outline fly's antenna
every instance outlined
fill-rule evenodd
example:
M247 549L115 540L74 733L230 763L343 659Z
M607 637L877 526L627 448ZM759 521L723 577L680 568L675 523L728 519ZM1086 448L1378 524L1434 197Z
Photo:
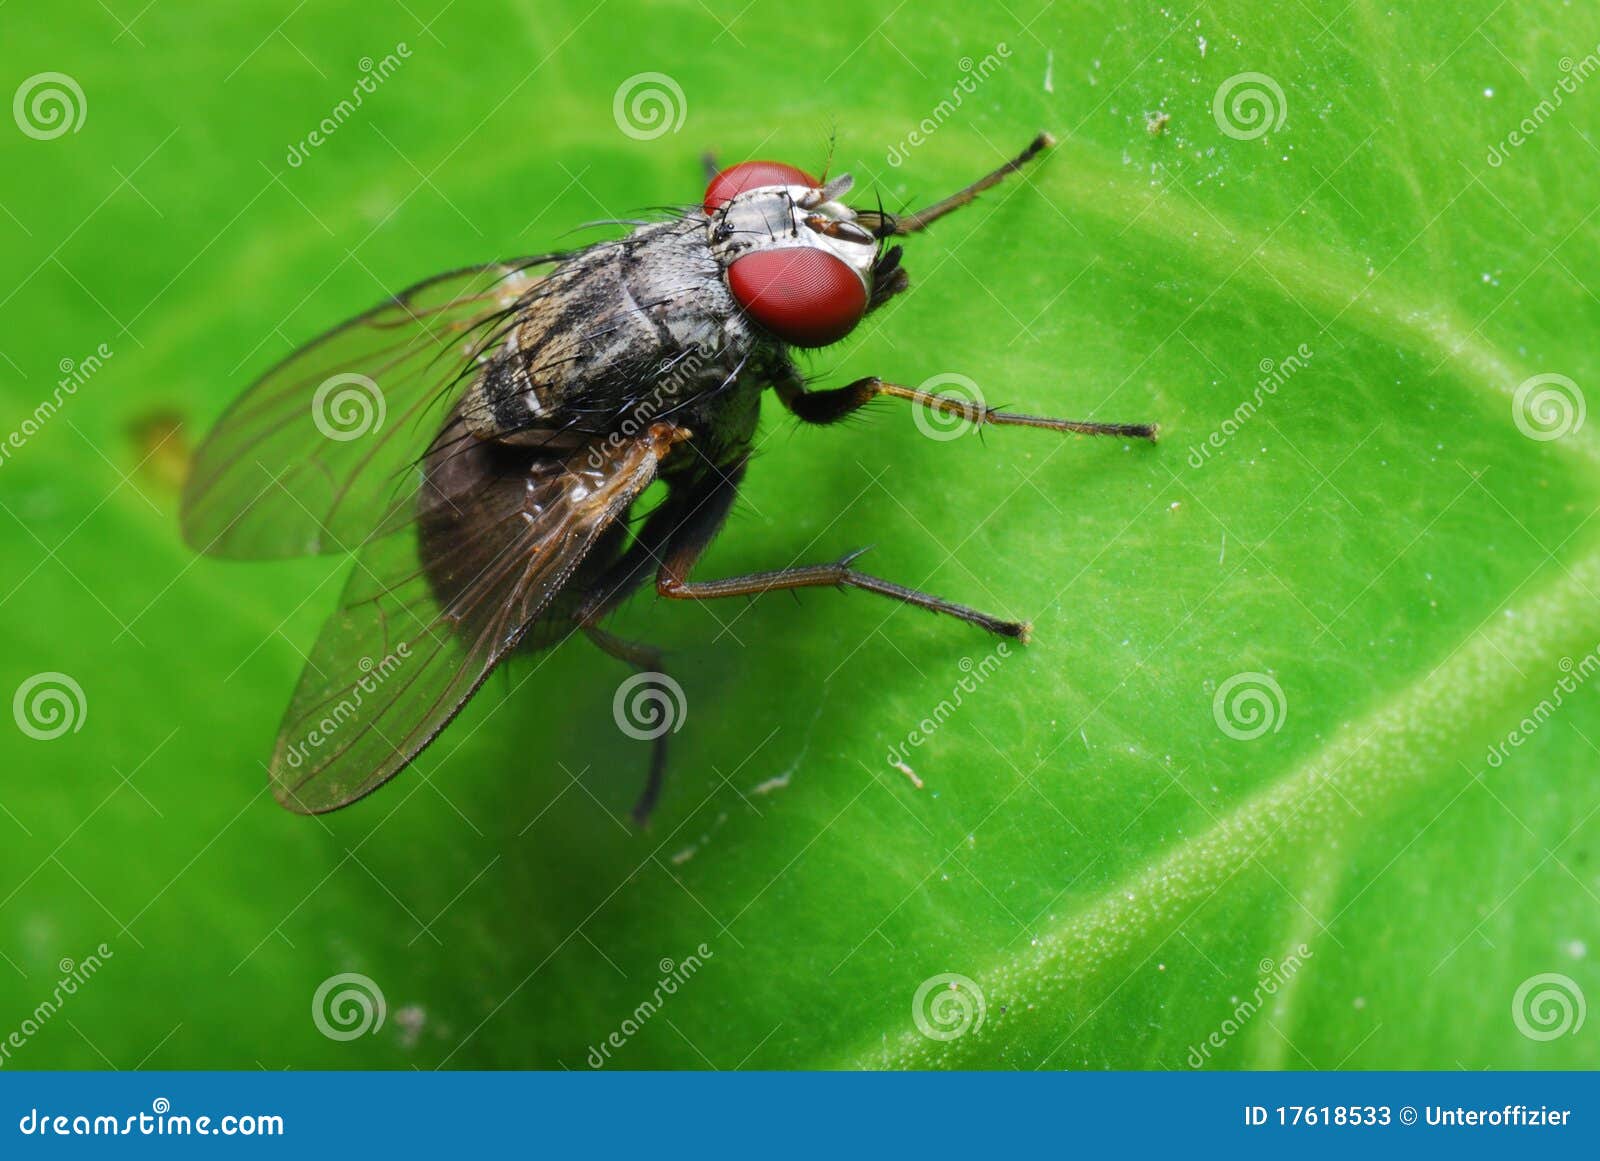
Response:
M820 180L822 185L826 185L828 181L828 175L831 170L835 153L837 137L837 125L835 124L829 131L827 152Z
M951 195L914 213L898 215L880 212L874 215L869 212L859 215L865 225L879 237L917 233L951 212L974 201L978 195L996 185L1007 176L1019 170L1056 143L1050 133L1039 133L1022 152L994 170Z

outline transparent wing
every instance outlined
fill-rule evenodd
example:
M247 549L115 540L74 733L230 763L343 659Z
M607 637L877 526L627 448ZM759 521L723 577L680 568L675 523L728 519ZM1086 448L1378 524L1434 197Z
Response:
M285 807L307 814L337 809L369 793L401 770L437 736L548 606L599 538L649 483L661 456L686 433L662 423L619 448L579 452L566 459L474 441L457 450L459 419L453 419L436 440L427 458L416 527L371 542L360 552L339 604L313 648L280 730L270 769L275 794Z
M448 412L461 379L476 365L476 356L500 338L521 297L540 280L534 269L566 257L552 254L457 270L425 281L308 344L262 376L228 409L198 451L183 495L182 524L186 541L203 554L237 558L271 558L352 550L412 519L422 452Z

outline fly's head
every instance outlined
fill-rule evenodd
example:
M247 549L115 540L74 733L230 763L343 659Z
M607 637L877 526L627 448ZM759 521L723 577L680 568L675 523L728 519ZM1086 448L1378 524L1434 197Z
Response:
M704 199L709 242L732 295L749 317L782 342L799 347L823 347L846 337L875 302L874 280L882 276L887 264L877 235L858 221L856 213L838 200L853 184L848 174L822 185L797 167L775 162L751 160L725 169L710 182Z

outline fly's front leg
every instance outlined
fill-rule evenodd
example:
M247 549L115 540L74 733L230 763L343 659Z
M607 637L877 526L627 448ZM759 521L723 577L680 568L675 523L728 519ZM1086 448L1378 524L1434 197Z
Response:
M976 426L1023 426L1072 433L1156 440L1159 428L1154 424L1106 423L1064 419L1004 411L988 407L980 400L970 400L893 383L874 377L863 378L843 387L818 391L806 391L797 374L778 381L777 391L783 404L803 422L821 425L837 422L880 396L902 399L948 414L957 416Z

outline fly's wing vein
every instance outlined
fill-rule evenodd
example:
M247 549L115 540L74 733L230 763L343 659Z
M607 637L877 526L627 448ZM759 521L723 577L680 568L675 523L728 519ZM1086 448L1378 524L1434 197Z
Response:
M423 503L415 528L368 543L359 554L339 605L313 648L281 727L270 768L275 795L288 808L312 814L334 809L369 793L404 768L443 729L551 603L601 535L652 480L666 445L645 437L604 453L597 468L587 451L565 460L523 452L519 470L491 469L470 458L450 457L446 473L429 479L429 487L444 493L441 503ZM434 443L447 446L461 421L456 415ZM484 444L478 457L510 457L509 449ZM453 479L469 477L476 482L455 495Z
M449 409L462 377L476 367L476 356L493 346L541 276L524 272L561 260L562 253L460 269L422 283L320 337L269 370L229 408L198 451L183 497L182 525L187 541L204 554L237 558L271 558L350 550L405 525L413 516L420 452Z

